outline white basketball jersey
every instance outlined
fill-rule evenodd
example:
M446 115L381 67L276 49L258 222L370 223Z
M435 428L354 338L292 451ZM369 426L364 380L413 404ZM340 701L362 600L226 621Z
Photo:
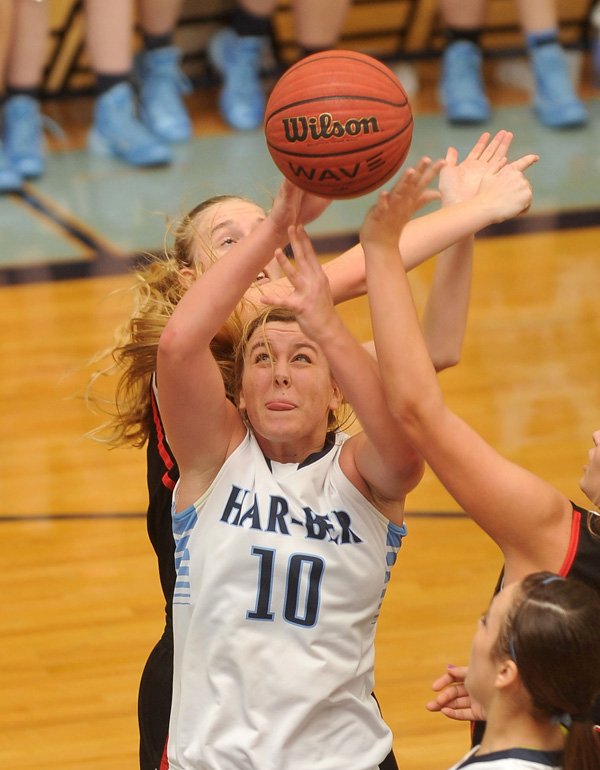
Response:
M347 436L339 435L333 448L307 465L268 463L250 432L224 464L214 482L198 502L173 517L178 577L174 597L174 685L168 752L170 769L181 770L374 770L390 751L393 738L372 696L375 628L381 602L405 529L389 522L346 478L339 466L339 453Z

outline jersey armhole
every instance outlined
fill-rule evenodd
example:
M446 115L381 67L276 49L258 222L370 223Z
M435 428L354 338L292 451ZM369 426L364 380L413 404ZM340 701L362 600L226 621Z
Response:
M581 518L581 513L577 508L573 507L573 513L571 525L571 530L568 549L564 560L558 573L561 577L566 577L570 571L576 556L579 542Z

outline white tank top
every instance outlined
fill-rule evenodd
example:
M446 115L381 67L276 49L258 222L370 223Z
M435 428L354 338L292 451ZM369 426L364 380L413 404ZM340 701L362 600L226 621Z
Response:
M376 622L390 572L406 531L383 516L346 478L339 466L339 453L347 436L338 434L334 448L307 465L268 463L250 432L230 456L205 494L192 506L173 517L176 552L177 580L174 597L174 684L168 752L170 769L182 770L374 770L391 750L392 738L372 695Z

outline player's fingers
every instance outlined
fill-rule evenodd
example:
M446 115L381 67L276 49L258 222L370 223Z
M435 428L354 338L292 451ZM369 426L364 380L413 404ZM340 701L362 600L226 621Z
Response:
M296 267L299 268L303 260L303 247L297 235L297 229L296 225L288 226L288 237Z
M441 708L441 713L450 718L460 721L471 721L473 718L473 714L470 708L462 709L457 709L449 707Z
M416 202L416 210L421 208L434 201L441 199L441 194L438 190L432 189L426 189L421 194Z
M498 151L499 147L501 147L506 133L507 133L503 128L494 135L481 155L481 160L488 163L495 157Z
M446 165L451 166L456 166L458 161L458 152L457 148L450 146L447 150L445 158Z
M520 171L524 171L535 163L540 160L540 156L535 154L528 154L512 162L510 165Z
M291 281L294 277L297 271L294 266L291 262L287 257L282 249L277 248L274 255L277 262L285 277Z
M487 146L491 136L490 132L485 132L481 134L481 135L467 155L468 159L479 159Z
M488 164L496 162L507 157L508 150L512 142L513 136L512 132L505 130L499 130L491 141L483 158Z
M445 160L441 159L434 161L429 160L429 163L421 168L419 166L420 174L419 183L422 190L429 185L439 174L445 164Z
M495 154L497 158L498 157L507 157L509 149L512 143L514 137L513 133L509 131L505 131L504 134L499 143Z

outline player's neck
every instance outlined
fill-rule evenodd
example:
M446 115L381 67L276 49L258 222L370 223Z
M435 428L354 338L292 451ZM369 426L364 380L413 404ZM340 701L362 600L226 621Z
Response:
M500 707L493 708L488 715L485 734L477 754L484 754L514 748L524 748L545 751L561 751L564 747L564 736L559 723L548 719L537 719L527 713Z

